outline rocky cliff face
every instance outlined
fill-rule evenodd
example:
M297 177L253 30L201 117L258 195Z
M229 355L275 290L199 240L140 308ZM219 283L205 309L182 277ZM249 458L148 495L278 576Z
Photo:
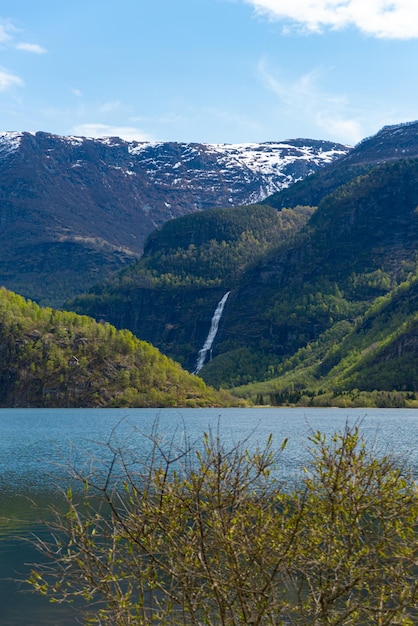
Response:
M144 242L149 233L168 220L192 212L218 206L234 206L256 202L306 176L348 152L348 147L324 141L296 140L279 143L224 145L125 142L118 138L92 139L76 137L63 137L40 133L0 133L0 242L3 250L0 265L0 284L40 302L59 306L64 299L84 290L141 255Z

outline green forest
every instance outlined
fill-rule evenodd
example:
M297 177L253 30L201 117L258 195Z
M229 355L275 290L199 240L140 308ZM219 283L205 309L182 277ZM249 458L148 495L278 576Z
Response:
M234 402L227 392L218 392L206 386L202 380L185 372L180 366L146 342L140 340L127 330L116 330L112 325L99 323L88 317L42 307L2 288L0 294L0 407L143 407L227 405Z
M148 237L142 259L120 272L104 283L99 284L89 292L67 303L75 309L91 300L105 299L141 287L149 289L166 289L232 286L237 284L245 269L283 241L287 240L307 222L315 209L311 207L297 207L293 209L278 211L268 206L252 205L252 206L223 209L214 209L186 216L167 222Z

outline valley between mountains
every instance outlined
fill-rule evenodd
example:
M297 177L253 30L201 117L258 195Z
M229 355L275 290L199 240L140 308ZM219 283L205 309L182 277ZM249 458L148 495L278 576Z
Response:
M418 121L385 128L353 148L327 142L297 139L277 143L205 146L198 144L135 144L112 138L100 140L25 133L2 133L0 140L0 237L2 241L0 317L0 405L9 406L202 406L240 403L357 406L418 406Z

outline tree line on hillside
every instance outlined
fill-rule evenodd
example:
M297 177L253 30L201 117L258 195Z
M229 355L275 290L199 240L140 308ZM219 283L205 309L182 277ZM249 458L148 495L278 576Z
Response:
M89 293L70 301L65 305L79 311L86 303L89 308L101 306L94 301L100 302L100 296L107 299L113 294L125 294L137 288L154 289L199 288L223 286L231 286L237 283L245 268L301 228L313 213L313 207L298 207L293 210L278 212L270 207L254 206L223 209L214 209L185 216L168 222L151 234L147 241L142 259L117 274L110 280L91 289Z

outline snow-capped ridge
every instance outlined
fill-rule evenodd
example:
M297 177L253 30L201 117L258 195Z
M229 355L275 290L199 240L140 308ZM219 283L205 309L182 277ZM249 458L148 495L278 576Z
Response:
M141 190L131 190L138 199L144 195L144 186L153 185L152 195L160 192L164 197L154 209L165 216L161 221L192 211L219 206L233 206L257 202L303 178L348 152L349 147L327 141L302 139L257 143L253 142L204 144L195 142L126 141L118 137L93 138L74 135L62 136L40 131L32 134L31 141L24 141L31 134L23 132L7 132L0 134L0 156L15 153L26 146L38 160L44 157L51 169L55 161L59 170L63 167L83 175L82 170L91 171L92 166L99 168L106 186L115 184L118 175L131 180L134 187L141 185ZM168 213L166 203L179 209ZM154 206L147 200L140 203L144 205Z

